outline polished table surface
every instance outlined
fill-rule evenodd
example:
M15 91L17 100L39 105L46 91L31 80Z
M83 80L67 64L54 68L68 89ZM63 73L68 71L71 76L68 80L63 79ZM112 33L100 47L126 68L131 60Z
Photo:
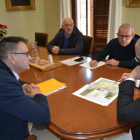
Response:
M84 139L88 140L108 137L122 133L127 131L131 128L138 123L125 123L117 121L117 115L116 110L117 98L112 103L107 106L102 106L73 95L72 93L84 86L85 84L89 84L94 81L101 77L117 81L122 75L125 71L127 73L131 71L130 69L127 69L113 66L105 65L98 68L92 70L79 66L79 64L72 66L68 66L63 64L61 67L44 72L41 72L32 68L20 74L20 79L28 82L37 84L44 81L49 79L54 78L59 81L66 83L67 88L60 91L54 93L48 96L47 97L50 109L51 116L51 120L50 124L46 126L49 130L62 139L74 140L75 139L81 140ZM57 55L53 55L53 59L58 61L62 60L67 59L75 56ZM41 56L47 58L48 52L47 54L47 49L42 47L38 47L38 50ZM135 98L138 98L140 95L139 89L135 89Z

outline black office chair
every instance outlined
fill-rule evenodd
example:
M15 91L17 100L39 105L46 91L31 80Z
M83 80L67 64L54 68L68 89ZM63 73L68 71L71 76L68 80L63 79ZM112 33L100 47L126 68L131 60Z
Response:
M35 41L39 42L36 44L39 46L47 47L48 41L48 34L47 33L43 33L35 32Z
M94 38L91 36L89 36L83 35L83 55L86 56L91 56L93 52L93 44Z

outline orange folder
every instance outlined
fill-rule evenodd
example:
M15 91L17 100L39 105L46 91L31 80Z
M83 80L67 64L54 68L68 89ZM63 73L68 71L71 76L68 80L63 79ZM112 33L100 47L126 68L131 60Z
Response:
M36 85L39 86L42 93L42 94L47 95L48 95L55 92L63 89L66 88L66 84L64 83L62 83L54 79L50 79L41 83L40 83Z

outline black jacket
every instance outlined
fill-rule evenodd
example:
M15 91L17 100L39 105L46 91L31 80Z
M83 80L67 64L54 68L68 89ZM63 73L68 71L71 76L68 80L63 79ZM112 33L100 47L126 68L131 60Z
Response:
M127 80L123 82L119 85L119 92L117 104L117 116L119 121L126 122L140 122L140 98L139 98L134 101L133 97L134 95L135 82L130 80Z
M117 115L118 121L127 122L140 122L140 98L138 98L134 101L133 97L134 95L135 82L130 80L127 80L123 82L119 85L119 92L117 104ZM133 140L140 140L140 125L137 125L137 126L131 129L132 134L133 138Z
M60 47L59 52L60 55L82 55L83 53L82 54L83 50L83 36L81 32L76 28L78 27L74 27L73 31L69 39L68 46L68 48L67 49L63 48L64 42L64 36L63 31L65 31L61 28L57 34L56 34L55 38L50 41L47 46L49 52L52 53L52 47L54 46L58 46Z
M18 80L20 81L18 81L13 73L5 63L3 63L0 59L0 140L24 140L29 136L28 127L28 121L33 123L37 125L45 125L49 123L50 121L50 115L49 108L46 96L45 96L41 94L37 94L31 99L26 95L24 94L22 86L25 82Z

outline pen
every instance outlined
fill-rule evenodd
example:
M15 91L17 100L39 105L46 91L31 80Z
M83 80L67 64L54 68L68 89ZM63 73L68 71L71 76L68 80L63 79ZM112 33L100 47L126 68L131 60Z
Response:
M122 80L123 79L119 79L119 80L114 82L114 84Z
M119 79L119 80L114 82L114 84L122 80L124 79ZM124 75L127 76L129 75Z

